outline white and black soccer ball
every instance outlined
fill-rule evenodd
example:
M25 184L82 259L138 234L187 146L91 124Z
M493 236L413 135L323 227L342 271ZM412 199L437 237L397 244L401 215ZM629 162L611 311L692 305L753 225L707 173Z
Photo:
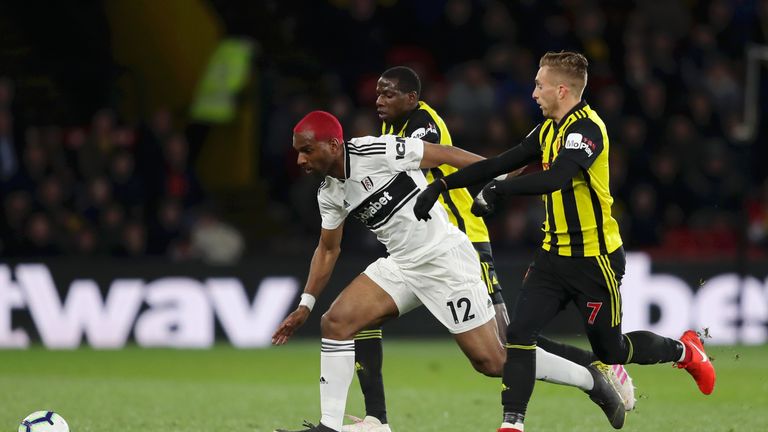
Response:
M69 426L62 416L52 411L36 411L24 418L18 428L18 432L69 432Z

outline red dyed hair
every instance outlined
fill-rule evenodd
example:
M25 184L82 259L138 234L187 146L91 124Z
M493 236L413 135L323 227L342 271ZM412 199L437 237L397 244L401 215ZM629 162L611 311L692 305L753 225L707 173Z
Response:
M328 112L316 110L309 113L300 120L293 129L294 134L305 132L314 132L314 139L318 141L327 141L335 137L339 142L343 142L343 129L338 119Z

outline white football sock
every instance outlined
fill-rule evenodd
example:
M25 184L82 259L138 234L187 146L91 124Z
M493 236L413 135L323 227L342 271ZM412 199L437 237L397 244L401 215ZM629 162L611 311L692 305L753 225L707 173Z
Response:
M322 416L320 422L324 425L337 431L341 430L345 409L348 390L354 375L354 363L355 355L354 340L348 340L342 341L322 338L321 343L321 373L320 384L321 412Z
M591 390L594 385L594 381L589 371L584 367L564 358L556 356L538 347L536 349L536 379L556 384L573 386L586 391Z
M682 346L682 351L681 356L678 361L678 362L682 362L685 358L686 352L686 345L680 341L676 341Z

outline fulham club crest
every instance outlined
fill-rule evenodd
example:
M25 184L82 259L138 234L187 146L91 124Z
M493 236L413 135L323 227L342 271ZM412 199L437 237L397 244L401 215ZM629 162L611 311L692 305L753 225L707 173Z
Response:
M361 183L365 190L368 191L372 190L374 185L370 177L371 176L366 176L366 177L362 179Z

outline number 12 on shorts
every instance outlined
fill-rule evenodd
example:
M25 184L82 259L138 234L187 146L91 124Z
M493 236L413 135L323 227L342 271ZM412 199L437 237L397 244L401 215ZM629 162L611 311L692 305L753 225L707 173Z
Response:
M599 311L602 306L602 302L587 302L587 307L592 309L592 310L588 319L588 324L592 325L594 322Z
M459 324L459 314L456 309L464 309L463 317L462 322L465 322L475 318L475 314L471 314L471 303L469 299L465 297L462 297L455 303L452 301L447 302L447 306L450 308L455 324Z

